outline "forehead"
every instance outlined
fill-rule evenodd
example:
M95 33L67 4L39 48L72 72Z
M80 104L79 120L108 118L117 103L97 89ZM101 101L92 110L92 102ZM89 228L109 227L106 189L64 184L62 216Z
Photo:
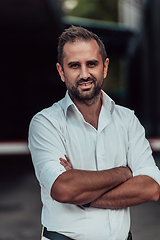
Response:
M64 46L63 52L64 60L67 61L76 61L93 59L97 58L97 59L101 58L101 57L98 44L97 43L95 40L89 40L85 41L81 40L78 40L74 42L67 42Z

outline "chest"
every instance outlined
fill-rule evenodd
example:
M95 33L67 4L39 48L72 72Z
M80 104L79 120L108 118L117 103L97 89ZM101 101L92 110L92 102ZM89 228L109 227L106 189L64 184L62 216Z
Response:
M113 120L110 121L102 130L103 131L98 131L92 126L86 122L82 121L77 121L69 120L66 127L65 146L67 154L71 161L74 169L78 169L89 170L102 170L124 165L125 167L127 163L127 157L126 159L127 154L128 138L126 129L122 126Z

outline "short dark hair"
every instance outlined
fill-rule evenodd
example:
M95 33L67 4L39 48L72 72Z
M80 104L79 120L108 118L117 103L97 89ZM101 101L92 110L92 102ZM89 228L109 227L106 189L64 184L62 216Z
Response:
M97 35L90 31L82 27L72 25L72 26L67 29L66 28L62 34L61 34L59 38L58 49L58 62L63 68L63 57L64 59L63 51L64 45L68 42L74 42L77 40L82 40L86 41L91 40L95 40L97 43L99 47L99 51L102 57L103 65L107 57L107 55L104 44L103 43L99 38Z

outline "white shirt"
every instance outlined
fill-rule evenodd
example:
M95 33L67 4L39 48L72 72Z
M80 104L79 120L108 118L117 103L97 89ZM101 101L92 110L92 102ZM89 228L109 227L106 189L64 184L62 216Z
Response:
M134 176L139 175L148 175L160 184L160 172L158 168L155 164L149 144L145 137L144 129L139 122L133 111L117 105L102 91L102 99L103 103L99 117L98 130L84 120L82 115L72 101L67 92L64 98L49 108L43 110L39 113L35 115L31 122L29 132L29 149L30 149L36 174L41 187L41 196L43 205L42 212L42 223L49 231L56 231L77 240L122 240L126 239L130 228L130 217L129 208L118 210L100 209L91 207L84 209L72 204L63 204L51 199L50 192L52 185L59 175L65 171L64 167L60 165L59 158L66 154L69 158L74 169L91 170L96 171L114 168L115 167L128 165L132 170Z

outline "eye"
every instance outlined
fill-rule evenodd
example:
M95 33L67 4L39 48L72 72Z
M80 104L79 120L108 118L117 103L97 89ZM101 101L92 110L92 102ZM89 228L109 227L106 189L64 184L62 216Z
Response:
M69 68L76 69L80 66L78 63L74 63L69 65L71 67Z
M95 63L89 63L88 66L90 67L94 67L95 65Z
M98 65L98 61L92 61L88 62L88 67L92 68Z

